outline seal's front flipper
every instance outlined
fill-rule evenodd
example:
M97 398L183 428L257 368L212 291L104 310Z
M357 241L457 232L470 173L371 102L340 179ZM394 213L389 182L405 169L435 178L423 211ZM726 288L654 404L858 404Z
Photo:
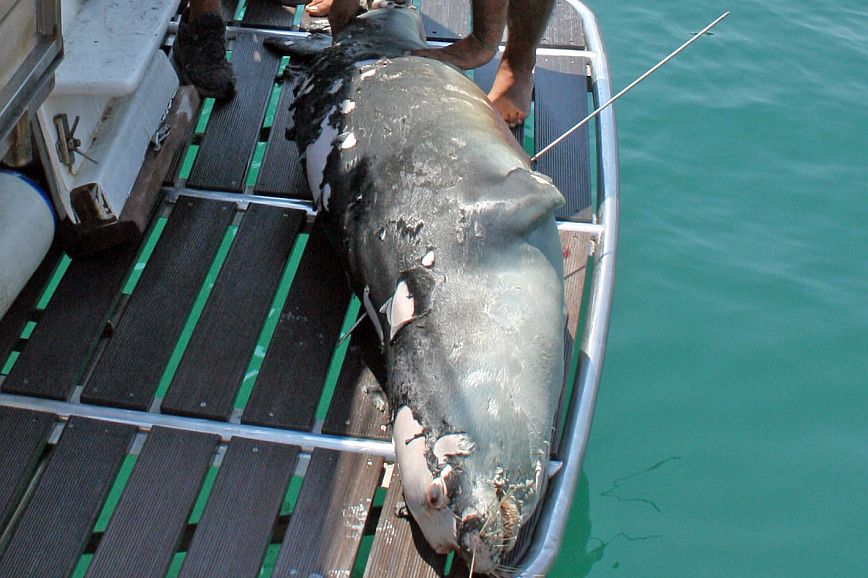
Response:
M564 197L547 176L524 168L515 168L508 173L499 186L497 198L492 202L487 202L482 205L479 212L479 218L486 228L508 232L518 235L523 235L537 226L542 219L553 216L553 211L565 203Z
M296 37L290 38L277 36L265 38L263 42L264 46L273 52L281 56L286 55L301 61L308 61L318 56L333 43L331 35L322 33L313 33L305 37Z

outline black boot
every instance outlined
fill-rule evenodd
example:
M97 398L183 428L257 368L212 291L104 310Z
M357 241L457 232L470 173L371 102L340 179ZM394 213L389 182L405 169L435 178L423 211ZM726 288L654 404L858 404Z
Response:
M218 99L228 99L235 95L235 77L230 63L226 58L225 25L220 14L203 14L192 20L187 20L187 13L182 17L173 49L174 59L178 66L183 82L195 85L201 97L212 97Z

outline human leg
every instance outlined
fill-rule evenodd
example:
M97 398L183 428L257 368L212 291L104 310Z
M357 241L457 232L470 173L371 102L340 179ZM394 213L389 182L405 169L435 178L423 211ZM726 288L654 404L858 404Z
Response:
M464 70L476 68L490 61L496 53L501 39L506 21L508 4L507 0L472 0L472 7L473 20L471 34L443 48L426 49L414 52L414 54L444 61Z
M235 79L231 64L226 60L225 26L222 16L221 0L189 0L189 13L184 16L179 26L173 53L176 62L185 80L195 85L201 96L222 99L232 98L235 91Z
M542 37L553 7L554 0L512 0L509 4L507 19L508 37L503 56L497 72L493 86L489 94L489 98L508 124L513 126L522 123L529 113L533 87L533 77L532 72L535 64L536 48Z

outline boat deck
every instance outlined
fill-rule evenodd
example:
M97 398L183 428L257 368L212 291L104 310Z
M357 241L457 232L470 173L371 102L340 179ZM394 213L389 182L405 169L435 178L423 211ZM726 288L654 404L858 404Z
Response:
M0 577L205 576L212 578L315 576L467 576L468 570L455 559L433 553L401 508L400 484L393 469L387 416L370 401L378 372L366 324L343 340L361 309L316 221L294 143L285 139L293 80L282 73L288 63L262 47L265 29L289 34L314 24L290 7L262 1L225 8L231 28L231 57L238 81L236 98L222 104L206 100L182 150L163 150L160 161L170 170L154 220L138 241L94 256L71 259L54 248L0 325ZM539 150L587 114L590 87L580 19L569 5L559 1L539 54L533 115L514 135L529 152ZM538 162L537 169L551 176L568 201L557 216L564 221L589 222L592 214L592 148L586 127ZM573 349L594 233L579 226L562 228L569 311L566 398L580 357ZM430 40L449 41L468 32L469 2L423 0L421 6ZM495 62L471 73L483 90L492 84ZM558 436L553 441L555 466L559 457Z

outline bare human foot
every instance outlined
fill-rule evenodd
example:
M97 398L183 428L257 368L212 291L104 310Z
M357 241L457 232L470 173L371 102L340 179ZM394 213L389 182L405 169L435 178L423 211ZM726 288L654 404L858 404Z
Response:
M351 19L359 13L360 9L359 0L311 0L305 5L305 9L312 17L328 17L331 30L333 35L337 34L341 30L348 24Z
M332 0L311 0L305 5L305 9L311 16L318 17L323 17L328 15L331 7Z
M506 123L511 127L521 124L530 113L530 106L534 84L533 79L532 68L512 66L505 57L500 64L491 90L488 96L494 107L501 115Z

